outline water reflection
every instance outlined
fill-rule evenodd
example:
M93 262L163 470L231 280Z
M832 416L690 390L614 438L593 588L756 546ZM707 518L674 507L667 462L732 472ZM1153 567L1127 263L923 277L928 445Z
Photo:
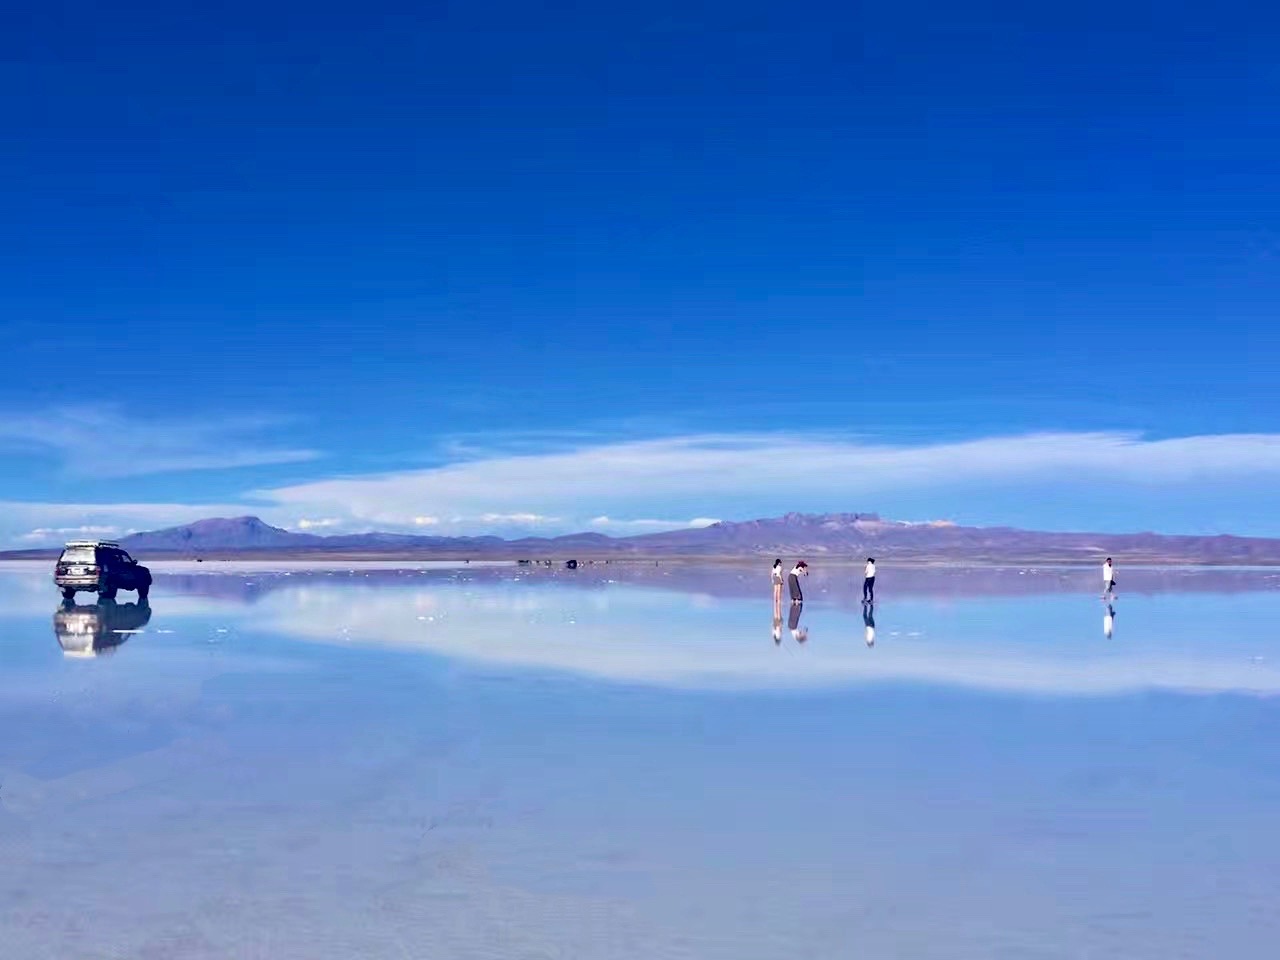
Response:
M1114 626L1115 612L1113 604L1108 603L1104 617L1103 627L1105 637L1109 639L1113 636L1114 630Z
M792 605L788 619L788 627L794 640L798 643L803 644L808 640L809 632L807 627L802 627L800 623L803 606L803 602L797 602Z
M147 601L119 604L112 600L100 599L97 603L82 605L67 600L55 613L53 619L55 635L60 646L67 656L91 657L112 653L127 640L131 633L141 630L150 620L151 610Z
M1098 595L920 600L894 592L877 650L858 650L851 638L876 623L873 609L845 609L814 588L805 607L774 618L774 630L815 628L825 643L786 652L760 642L762 592L739 599L624 584L587 591L576 584L407 574L380 584L302 573L248 605L210 594L251 588L241 576L195 596L164 588L147 629L174 635L103 665L66 660L47 644L49 619L92 649L103 628L140 629L148 614L136 604L69 605L56 616L46 569L20 583L0 574L0 677L0 835L6 840L0 918L9 959L85 954L309 957L320 953L367 958L551 954L617 960L675 956L754 960L788 954L922 957L1007 955L1037 947L1049 958L1216 956L1262 960L1280 932L1272 904L1280 855L1273 756L1278 702L1257 697L1111 696L1143 688L1280 692L1276 650L1280 595L1128 597L1125 642L1096 644ZM768 695L631 689L635 680L661 687L768 687ZM774 693L773 687L885 682L840 694ZM983 889L970 892L975 861L983 866ZM1214 644L1193 642L1212 618ZM225 630L235 641L210 647L206 639Z
M729 598L759 597L759 571L735 564L664 564L616 563L608 566L582 567L571 573L559 567L433 563L416 566L368 563L344 567L310 568L306 565L229 563L213 564L194 574L194 564L157 564L158 590L252 604L273 592L288 589L298 578L321 577L334 583L392 586L413 582L465 582L483 585L519 581L562 585L589 592L620 584ZM977 596L1009 598L1054 595L1097 596L1093 566L1028 568L987 567L903 568L894 572L894 595L900 596L972 598ZM1148 596L1170 593L1247 593L1280 589L1280 569L1139 568L1126 572L1127 594ZM852 578L850 566L825 565L812 571L806 581L812 599L821 596L824 602L855 608L861 605L861 579Z
M924 598L903 595L894 602L892 631L875 620L875 607L850 609L822 594L773 614L770 633L777 647L787 638L806 647L806 657L777 657L758 641L760 596L690 595L681 576L671 578L670 587L606 580L584 590L584 570L571 577L557 571L531 576L513 567L487 570L291 571L243 605L223 598L262 587L258 574L197 576L199 592L183 594L177 581L159 581L169 622L181 635L220 636L230 631L324 644L400 648L484 670L532 670L566 672L629 683L688 688L802 688L905 682L1037 693L1098 695L1143 689L1280 694L1280 659L1274 655L1274 623L1280 620L1280 589L1212 596L1167 595L1132 599L1123 648L1108 649L1106 657L1076 641L1083 634L1097 635L1095 596ZM119 629L139 629L147 616L136 605L72 607L58 616L60 645L71 651L96 652L124 641ZM47 625L47 570L21 576L0 571L0 614L33 605ZM1213 646L1182 642L1209 608L1224 626ZM865 643L879 652L871 659L847 643L806 646L812 629L829 631L823 636L852 637L861 625ZM1105 608L1104 632L1113 631L1117 604ZM137 609L133 622L120 618Z

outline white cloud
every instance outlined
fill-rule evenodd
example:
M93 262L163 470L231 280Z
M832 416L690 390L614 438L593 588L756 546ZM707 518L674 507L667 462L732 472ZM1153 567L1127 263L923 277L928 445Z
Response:
M338 518L323 518L315 519L303 518L296 523L297 528L304 531L316 529L321 529L338 527L342 525L344 521Z
M495 524L536 525L557 522L560 518L528 512L502 513L488 512L477 517L482 523ZM460 522L465 522L467 518L460 518Z
M109 406L54 410L34 413L8 412L0 417L0 450L54 455L68 474L98 477L119 477L300 462L314 459L318 454L312 450L277 446L254 439L283 424L277 417L204 417L187 419L135 418Z
M603 514L588 521L589 526L619 534L653 532L706 527L712 525L720 521L707 518L695 518L688 520L670 520L639 518L635 519L616 519Z
M254 492L260 498L282 509L330 513L365 520L391 513L413 516L412 505L430 501L457 522L551 524L557 516L580 528L593 517L640 513L675 502L699 511L721 512L745 497L779 512L801 508L819 498L859 506L881 494L909 489L946 491L964 484L1057 482L1065 478L1138 486L1280 475L1280 434L1214 435L1152 440L1120 433L1043 433L917 445L763 434L694 436L598 445L539 454L502 454L429 468L351 478L331 479Z
M82 525L80 526L49 528L37 528L23 535L18 539L30 543L43 543L70 536L97 537L115 536L122 533L121 527L106 525Z
M930 516L944 511L967 491L1008 486L1028 513L1041 493L1067 481L1138 506L1155 490L1183 489L1188 513L1231 505L1228 484L1239 480L1263 489L1280 477L1280 434L1206 435L1155 440L1119 433L1043 433L930 444L890 444L856 439L765 434L693 436L592 445L539 453L467 453L466 459L440 466L373 475L335 478L250 492L233 504L65 504L0 502L0 542L15 543L33 530L85 526L153 529L211 516L256 515L284 527L304 517L321 529L414 531L427 527L442 534L500 532L531 528L542 534L594 529L621 534L710 525L715 515L739 518L817 509L874 509L887 500L917 491Z

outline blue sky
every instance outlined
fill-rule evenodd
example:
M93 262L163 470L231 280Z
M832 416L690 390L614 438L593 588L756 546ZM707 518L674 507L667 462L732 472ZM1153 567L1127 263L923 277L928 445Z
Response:
M618 532L795 510L876 510L895 517L1064 528L1279 534L1276 305L1280 300L1280 195L1275 182L1280 66L1270 48L1280 14L1219 3L1212 10L1089 4L1036 12L1015 4L650 4L627 9L473 3L422 8L373 2L360 5L227 4L199 14L159 4L113 10L72 2L25 14L0 42L6 149L0 152L0 306L8 358L0 386L0 541L35 543L81 527L136 530L216 512L255 513L292 528L523 532L594 528Z

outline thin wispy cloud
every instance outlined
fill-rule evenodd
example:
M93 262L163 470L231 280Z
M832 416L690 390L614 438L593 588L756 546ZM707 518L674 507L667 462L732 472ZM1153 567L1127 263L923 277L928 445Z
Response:
M615 534L657 532L693 528L704 528L712 525L720 521L710 518L695 518L687 520L669 520L646 518L625 519L601 515L588 520L588 525L594 529Z
M509 513L487 512L475 518L461 517L455 518L455 522L464 523L470 520L478 520L482 523L500 525L514 525L531 526L558 522L562 518L525 511Z
M191 471L215 470L310 461L319 455L317 451L267 442L264 437L286 425L284 419L265 417L144 418L127 414L115 407L64 408L45 412L10 412L0 417L0 451L44 455L56 458L68 475L111 478Z
M78 526L50 528L38 528L23 535L18 539L28 543L42 544L55 539L69 537L105 537L116 536L126 532L119 527L110 525L82 525Z

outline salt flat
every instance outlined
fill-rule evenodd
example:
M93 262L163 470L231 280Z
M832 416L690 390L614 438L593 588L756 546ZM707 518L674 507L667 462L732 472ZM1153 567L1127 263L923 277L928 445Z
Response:
M0 570L0 934L6 957L848 957L1269 957L1280 927L1272 906L1280 889L1280 777L1272 761L1280 720L1280 580L1270 571L1129 571L1113 608L1099 601L1091 570L883 571L880 603L865 617L846 571L815 574L804 609L774 625L765 570L678 565L581 569L428 565L158 567L150 609L81 603L64 611L44 566L15 564Z

